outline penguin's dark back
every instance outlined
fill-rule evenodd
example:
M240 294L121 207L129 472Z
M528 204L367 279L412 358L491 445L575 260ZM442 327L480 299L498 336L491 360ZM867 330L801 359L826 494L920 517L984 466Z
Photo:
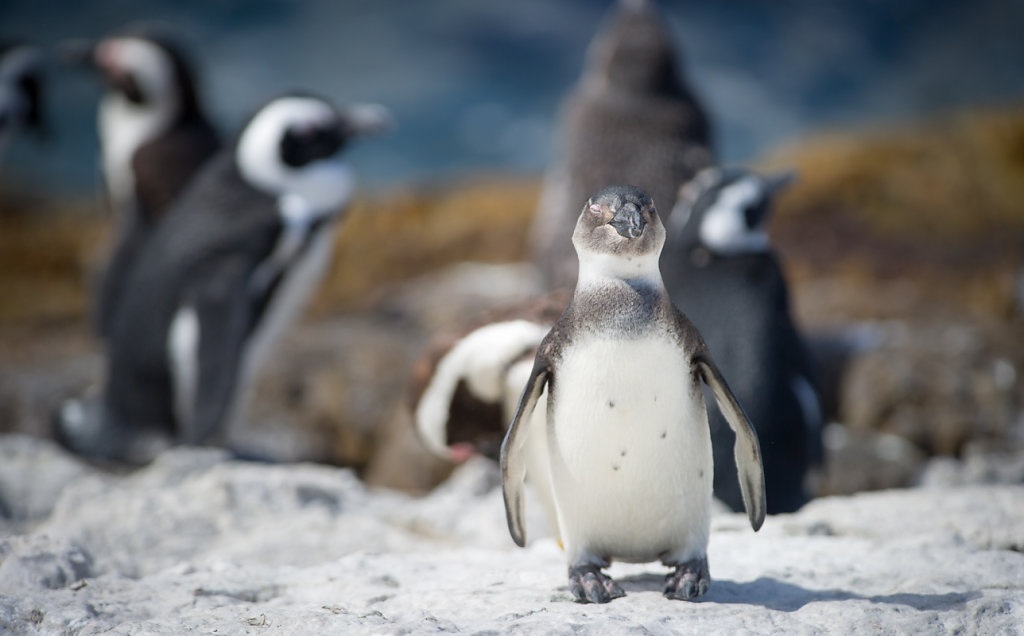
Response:
M787 291L779 264L771 252L722 258L711 256L712 261L704 266L665 267L663 277L673 303L691 320L702 334L712 356L743 405L750 411L759 395L774 393L768 386L779 380L774 373L764 374L765 369L794 368L796 360L790 361L789 352L795 332L789 312Z
M764 456L770 513L793 511L805 502L801 484L806 470L820 454L819 443L809 431L800 405L792 386L794 375L801 375L813 383L814 375L789 311L787 291L781 269L774 255L769 252L724 258L711 256L711 261L701 267L688 263L663 268L665 281L674 302L699 329L714 360L757 431ZM734 436L714 403L709 401L709 410L716 465L730 466ZM715 494L736 510L743 508L739 485L732 470L715 470Z
M225 151L213 159L201 172L154 230L127 279L109 342L109 383L107 392L114 410L132 413L136 418L148 413L151 420L173 425L167 365L167 333L187 285L211 269L211 264L231 259L241 272L250 272L272 251L281 228L274 199L246 184L238 174L232 155ZM244 279L229 284L244 284Z
M691 99L606 94L592 95L587 87L581 87L580 91L569 99L565 116L564 159L571 175L578 175L578 182L572 184L574 205L581 207L590 194L611 183L635 185L649 194L664 218L675 203L677 189L712 161L709 126L704 113Z
M132 167L135 177L136 195L143 220L151 224L164 215L178 196L183 193L188 184L217 152L220 147L218 136L210 124L201 116L191 116L181 121L164 134L139 148L132 159Z

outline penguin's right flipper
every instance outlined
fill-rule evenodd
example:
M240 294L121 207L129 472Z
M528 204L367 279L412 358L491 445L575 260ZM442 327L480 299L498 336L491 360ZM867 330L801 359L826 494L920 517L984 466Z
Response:
M745 413L726 383L714 362L707 355L699 355L695 361L704 381L711 389L722 413L735 435L734 457L736 462L743 501L751 524L755 531L761 527L766 513L765 486L763 468L757 435Z
M523 455L523 447L527 438L529 422L550 376L550 367L539 353L533 369L521 396L516 412L501 447L500 460L504 501L508 526L514 542L521 547L525 547L525 522L523 493L526 470L526 461Z
M179 432L181 441L187 444L201 444L209 442L223 432L234 399L246 339L250 332L252 317L252 301L247 290L246 268L240 259L232 259L217 264L213 269L197 277L197 283L186 290L184 301L195 312L198 324L198 347L195 353L197 374L193 385L194 391L193 398L185 417L179 416Z

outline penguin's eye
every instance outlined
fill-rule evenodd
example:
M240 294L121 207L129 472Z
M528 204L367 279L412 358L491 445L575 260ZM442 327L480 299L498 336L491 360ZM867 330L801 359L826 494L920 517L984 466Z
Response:
M338 152L344 144L344 138L337 128L308 125L297 125L289 128L282 139L280 151L282 160L291 167L301 167L313 161L331 156Z
M588 211L593 214L598 215L602 214L602 207L597 204L592 204L588 207Z

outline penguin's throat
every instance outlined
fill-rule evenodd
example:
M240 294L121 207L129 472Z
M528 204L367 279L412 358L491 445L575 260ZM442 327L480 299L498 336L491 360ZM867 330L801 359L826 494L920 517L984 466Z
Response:
M144 145L154 140L169 129L176 115L176 107L172 104L161 103L156 106L140 106L132 103L119 94L111 93L103 97L98 114L104 172L110 193L121 209L132 200L135 183L131 166L135 152Z
M658 263L658 254L650 254L630 256L584 252L580 254L580 262L578 288L605 285L615 281L625 282L631 285L655 288L662 288L663 284Z

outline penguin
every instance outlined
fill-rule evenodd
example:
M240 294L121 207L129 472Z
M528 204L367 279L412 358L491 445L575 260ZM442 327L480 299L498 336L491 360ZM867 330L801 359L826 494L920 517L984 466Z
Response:
M603 603L624 595L622 588L600 571L614 559L641 563L657 560L674 569L667 577L662 593L672 599L691 599L706 593L710 584L707 556L712 498L713 456L702 383L707 385L736 435L734 455L748 518L755 531L762 526L766 510L763 472L757 435L712 358L697 328L672 304L657 265L666 234L650 196L634 186L610 186L594 194L584 206L571 239L579 256L579 277L571 303L541 343L499 455L508 528L516 545L525 546L523 483L530 466L545 465L557 516L558 533L569 564L569 588L577 601ZM536 430L535 410L546 410L545 430ZM528 457L540 447L546 455L544 462ZM544 437L545 444L533 444L535 436Z
M531 370L538 345L564 311L572 297L571 290L561 288L539 297L488 312L454 334L441 334L434 337L414 368L410 405L416 432L426 448L441 459L461 464L476 454L498 461L501 443ZM539 466L530 470L530 485L545 511L549 530L557 537L556 514L545 467ZM528 457L539 460L545 455L541 449ZM543 428L543 412L537 411L538 428ZM543 443L543 438L535 435L534 444Z
M579 202L608 183L633 183L648 192L662 209L670 209L679 185L693 176L697 171L713 163L711 131L703 106L684 81L671 35L657 9L648 0L622 0L612 9L605 24L590 44L581 78L563 103L559 117L555 158L545 173L541 194L530 232L531 255L550 287L572 287L576 280L577 260L568 239L576 222Z
M500 445L526 379L537 347L569 303L572 291L563 288L536 298L490 311L474 319L457 332L434 335L414 367L409 403L416 430L425 447L439 457L458 463L477 453L497 461Z
M681 187L678 202L671 214L662 264L665 287L703 335L706 343L755 426L763 448L769 514L795 511L811 498L811 484L822 462L823 415L814 365L791 315L785 277L766 230L775 195L793 179L793 174L762 176L747 169L710 167ZM740 485L732 473L718 470L715 475L715 495L735 511L743 504ZM716 441L715 460L720 463L728 459L727 447L732 435L721 411L711 407L711 431Z
M13 137L19 129L30 130L40 137L44 136L46 132L43 115L42 74L42 56L36 47L23 44L0 44L0 159L4 156Z
M83 455L116 461L145 462L158 443L210 444L222 442L225 430L274 341L307 300L328 263L333 242L332 230L344 213L353 191L355 180L342 152L355 137L387 128L388 112L377 105L361 105L339 110L321 98L296 92L269 101L250 119L233 146L214 157L186 189L153 232L125 282L120 307L111 326L106 364L107 380L99 406L70 402L58 413L57 438L69 449Z
M95 312L96 329L101 337L109 335L125 280L143 249L144 242L171 204L198 171L220 148L219 136L205 114L194 73L180 46L166 34L154 27L137 27L121 35L105 38L97 43L75 42L64 45L65 56L98 70L107 86L99 104L97 121L106 191L118 225L115 245L99 281Z

